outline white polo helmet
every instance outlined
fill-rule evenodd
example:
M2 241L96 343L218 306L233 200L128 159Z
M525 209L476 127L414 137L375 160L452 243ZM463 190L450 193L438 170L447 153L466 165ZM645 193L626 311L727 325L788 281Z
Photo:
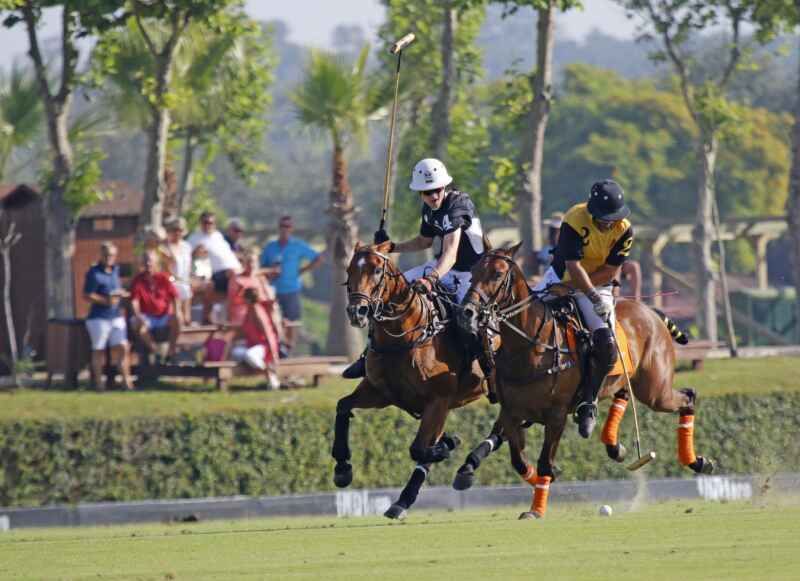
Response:
M415 166L412 173L412 180L409 186L411 190L418 191L423 191L432 190L444 187L450 184L454 180L449 174L445 166L440 160L432 158L427 158L418 162Z

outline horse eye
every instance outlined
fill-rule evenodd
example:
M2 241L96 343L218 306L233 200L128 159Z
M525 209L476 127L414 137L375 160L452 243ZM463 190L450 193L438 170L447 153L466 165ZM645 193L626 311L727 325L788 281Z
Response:
M496 280L500 280L503 275L503 273L496 271L493 275L493 279Z

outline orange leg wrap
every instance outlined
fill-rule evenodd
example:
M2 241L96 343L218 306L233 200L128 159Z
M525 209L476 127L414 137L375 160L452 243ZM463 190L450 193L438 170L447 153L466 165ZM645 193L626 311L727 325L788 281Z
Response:
M678 445L678 459L682 465L689 465L695 462L697 459L694 449L693 435L694 423L694 414L680 415L679 424L677 429Z
M522 475L522 479L527 482L532 486L535 486L536 478L536 471L534 465L528 465L526 473Z
M549 493L550 482L552 480L550 476L535 477L534 492L531 508L531 512L535 513L540 517L544 516L547 508L547 504Z
M602 432L601 439L604 444L614 446L618 443L618 436L619 426L624 415L628 402L625 398L615 398L611 406Z

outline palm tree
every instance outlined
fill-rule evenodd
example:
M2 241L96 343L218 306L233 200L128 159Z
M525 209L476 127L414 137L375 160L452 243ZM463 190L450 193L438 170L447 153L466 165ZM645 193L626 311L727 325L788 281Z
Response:
M366 132L366 125L371 113L377 109L384 93L375 84L366 82L365 72L368 49L365 45L354 65L350 65L342 57L322 52L313 52L304 79L291 96L302 125L327 133L332 141L332 178L328 210L330 221L327 236L327 249L334 277L343 277L357 240L357 232L352 191L349 184L346 151L353 143L363 142ZM359 332L347 323L345 311L347 299L345 286L333 284L331 290L330 315L327 348L329 354L357 356L361 349Z
M38 93L39 89L36 79L24 68L15 64L8 75L0 75L0 183L4 179L7 168L15 149L27 146L33 142L43 126L43 107Z

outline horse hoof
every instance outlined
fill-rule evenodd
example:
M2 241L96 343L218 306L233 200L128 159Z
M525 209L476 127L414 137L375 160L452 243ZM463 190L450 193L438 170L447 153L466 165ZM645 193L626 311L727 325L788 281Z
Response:
M352 466L347 464L340 468L341 467L337 465L334 472L334 484L339 488L344 488L350 485L353 479L353 475Z
M475 477L474 476L474 471L467 471L463 472L459 471L456 475L453 482L453 488L456 490L462 491L470 489L473 486Z
M520 514L517 520L523 520L540 519L544 516L537 512L533 511L528 511Z
M454 450L461 445L461 439L456 435L444 434L441 440L450 451Z
M698 456L696 462L691 466L697 474L708 475L712 474L714 470L714 464L711 459L700 456Z
M393 504L385 511L384 516L390 519L397 520L403 520L407 514L407 510L403 507L395 503Z
M613 460L618 463L622 463L625 459L627 454L627 450L622 443L619 443L615 446L607 445L607 452L609 457Z

